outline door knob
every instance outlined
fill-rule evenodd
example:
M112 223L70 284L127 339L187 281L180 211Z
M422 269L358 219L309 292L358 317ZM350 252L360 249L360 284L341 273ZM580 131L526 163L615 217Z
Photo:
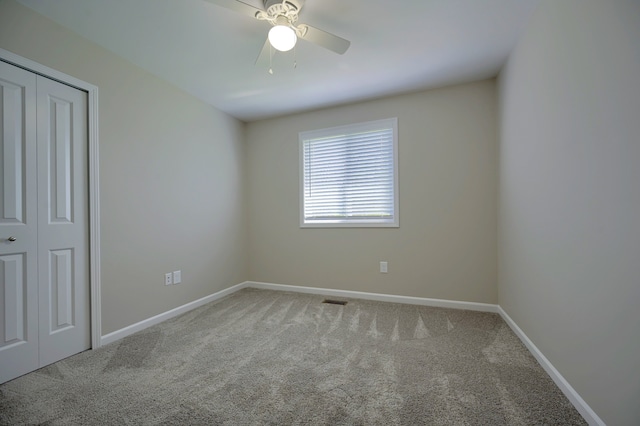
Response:
M17 240L17 238L13 236L10 236L8 239L9 242L13 242Z

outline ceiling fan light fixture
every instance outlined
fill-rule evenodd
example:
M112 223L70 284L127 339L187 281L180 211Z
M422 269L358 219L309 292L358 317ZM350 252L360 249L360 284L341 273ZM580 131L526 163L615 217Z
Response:
M295 32L291 27L284 25L276 25L271 28L268 34L268 38L271 45L276 49L280 51L285 52L291 50L295 45L297 41L297 36Z

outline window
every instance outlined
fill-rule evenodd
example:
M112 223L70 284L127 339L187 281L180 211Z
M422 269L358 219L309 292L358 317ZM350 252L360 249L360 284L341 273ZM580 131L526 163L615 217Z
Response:
M299 134L300 150L301 227L398 227L397 164L397 118L381 120L327 129L303 132Z

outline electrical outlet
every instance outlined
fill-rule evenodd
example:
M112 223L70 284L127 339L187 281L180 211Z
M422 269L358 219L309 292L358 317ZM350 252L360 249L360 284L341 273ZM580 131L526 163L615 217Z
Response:
M181 271L179 270L173 272L173 282L174 284L178 284L181 283Z
M172 273L166 273L165 276L165 285L170 285L174 282L173 281Z
M380 273L388 273L388 262L384 261L381 261L380 264Z

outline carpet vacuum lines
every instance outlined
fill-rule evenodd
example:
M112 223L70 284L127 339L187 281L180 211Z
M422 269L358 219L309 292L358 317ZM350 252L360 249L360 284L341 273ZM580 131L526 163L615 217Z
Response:
M339 297L347 304L323 303L325 297L309 294L246 288L92 351L82 353L0 385L0 425L42 424L53 425L265 425L582 425L587 424L499 314Z

